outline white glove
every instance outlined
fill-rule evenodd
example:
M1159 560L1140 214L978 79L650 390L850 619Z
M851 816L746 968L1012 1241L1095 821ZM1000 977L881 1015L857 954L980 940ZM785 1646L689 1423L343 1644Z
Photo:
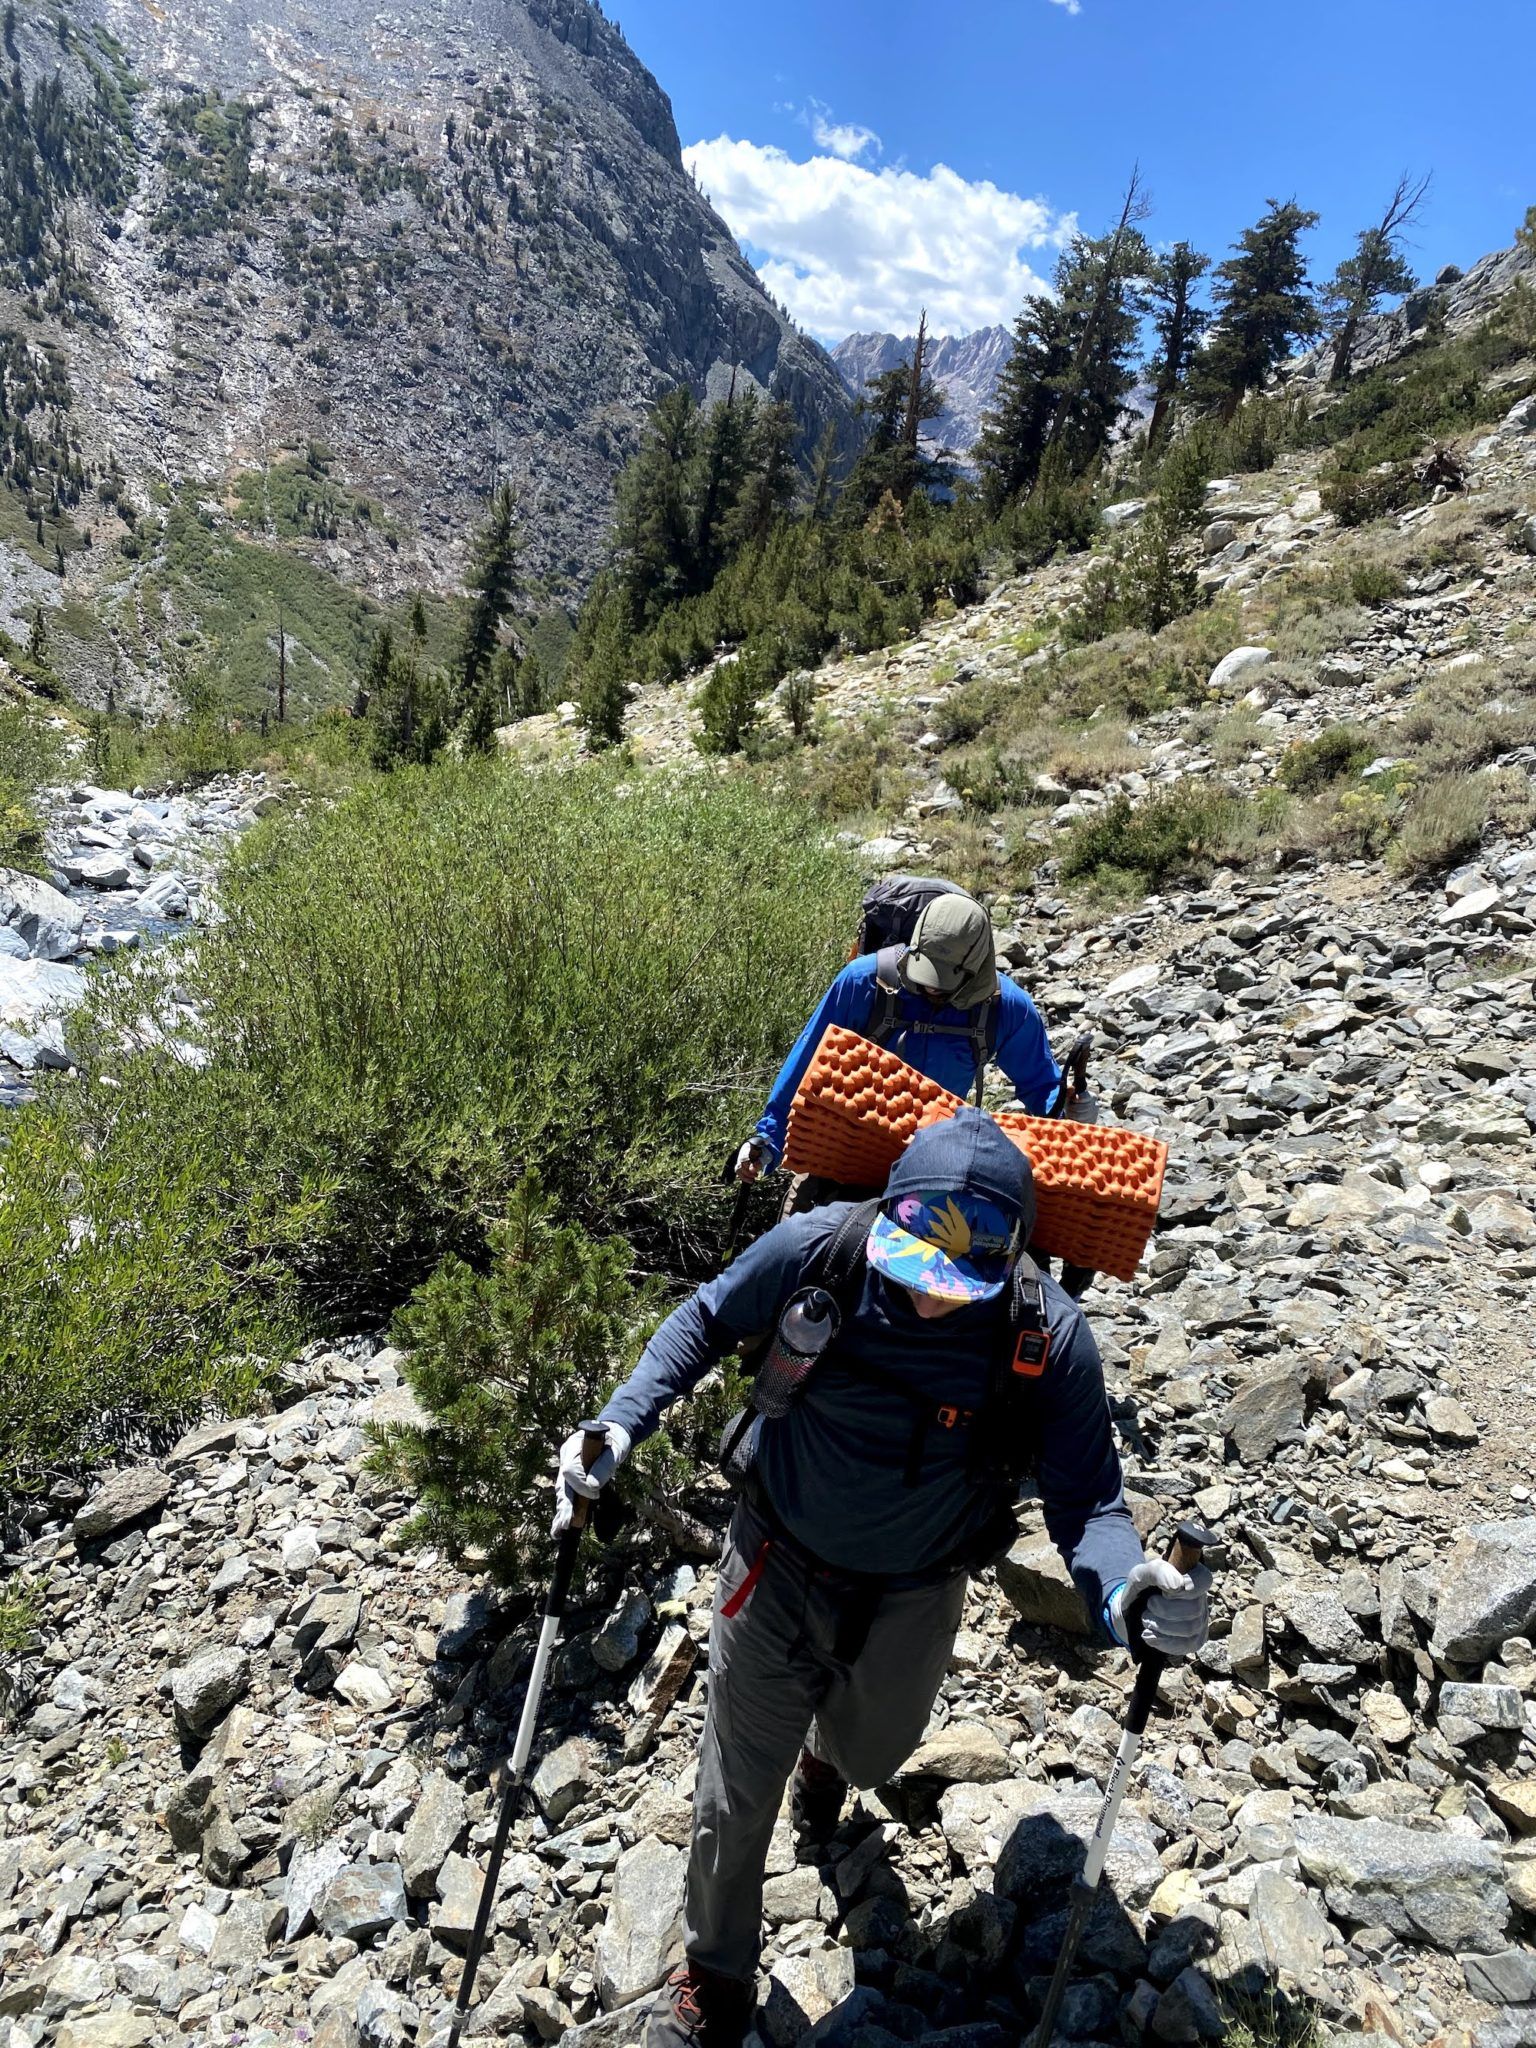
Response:
M738 1182L754 1184L771 1165L771 1151L763 1139L755 1135L743 1143L738 1152L735 1164L735 1177Z
M1112 1634L1122 1646L1129 1646L1131 1639L1126 1617L1145 1596L1139 1617L1141 1644L1173 1660L1193 1656L1208 1637L1211 1572L1203 1564L1187 1575L1165 1560L1148 1560L1137 1566L1106 1603L1106 1617Z
M559 1453L559 1467L555 1481L556 1505L551 1532L558 1536L570 1527L577 1498L595 1500L631 1451L631 1436L621 1425L609 1422L603 1425L607 1445L588 1470L582 1456L586 1433L580 1427L565 1440Z

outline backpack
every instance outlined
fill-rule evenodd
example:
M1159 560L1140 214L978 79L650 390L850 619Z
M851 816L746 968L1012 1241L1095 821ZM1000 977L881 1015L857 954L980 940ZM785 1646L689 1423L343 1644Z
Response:
M903 989L897 968L902 952L909 943L921 912L938 897L951 894L970 897L972 893L940 878L894 875L873 884L863 900L861 924L854 956L870 952L876 953L876 1001L864 1036L883 1047L899 1030L909 1034L963 1037L971 1043L975 1072L975 1103L982 1105L986 1070L995 1053L999 1024L1000 999L996 994L969 1011L970 1024L939 1024L922 1017L902 1019L899 1013Z
M1036 1393L1049 1365L1051 1344L1040 1272L1027 1253L1021 1253L1014 1267L1004 1312L999 1314L989 1384L980 1409L971 1412L931 1400L876 1367L840 1361L840 1369L905 1401L913 1413L904 1478L908 1488L918 1484L927 1434L931 1428L966 1429L969 1483L992 1496L989 1518L962 1562L971 1570L996 1560L1017 1538L1013 1506L1036 1461ZM833 1295L845 1326L859 1305L866 1269L865 1244L882 1204L879 1199L853 1206L807 1264L795 1289L817 1286ZM747 1478L755 1449L751 1426L756 1419L750 1404L722 1435L722 1463L727 1477L739 1484Z
M909 944L920 913L935 899L950 894L970 897L971 893L942 878L898 874L885 876L868 889L861 907L861 923L851 958L880 951L883 947Z

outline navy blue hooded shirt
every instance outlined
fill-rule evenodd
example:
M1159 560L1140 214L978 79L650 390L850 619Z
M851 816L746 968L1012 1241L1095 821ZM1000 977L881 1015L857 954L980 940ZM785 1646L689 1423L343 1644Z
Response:
M794 1537L827 1563L852 1571L893 1574L920 1571L953 1555L982 1530L996 1499L967 1478L967 1431L934 1424L926 1430L916 1486L906 1484L915 1404L838 1368L838 1355L902 1381L934 1405L976 1410L983 1403L1002 1307L980 1302L931 1320L919 1317L907 1294L871 1268L833 1349L786 1417L761 1423L756 1469L775 1512ZM1036 1481L1051 1534L1094 1614L1144 1556L1126 1505L1098 1349L1078 1305L1053 1282L1043 1283L1052 1350L1038 1392ZM654 1431L664 1410L746 1340L768 1333L814 1256L849 1210L843 1203L781 1222L667 1318L648 1345L633 1375L612 1395L601 1418L624 1426L636 1443Z

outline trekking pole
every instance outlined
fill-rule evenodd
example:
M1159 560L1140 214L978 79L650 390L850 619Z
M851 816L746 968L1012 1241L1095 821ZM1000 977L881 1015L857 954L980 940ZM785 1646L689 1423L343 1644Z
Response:
M1063 1066L1063 1081L1054 1114L1060 1119L1069 1116L1069 1105L1087 1094L1087 1071L1094 1041L1091 1033L1084 1031L1077 1036Z
M733 1150L728 1156L721 1180L725 1186L738 1185L721 1261L722 1270L730 1264L735 1255L748 1211L753 1183L744 1181L737 1185L736 1166L737 1153Z
M1031 2048L1049 2048L1053 2028L1069 1982L1073 1960L1098 1895L1098 1887L1131 1770L1134 1766L1161 1676L1169 1661L1162 1653L1144 1647L1138 1661L1138 1670L1124 1729L1095 1831L1088 1845L1084 1867L1071 1885L1069 1917L1058 1960ZM1190 1573L1201 1563L1203 1552L1215 1540L1197 1524L1180 1523L1168 1559L1180 1571Z
M483 1885L465 1965L446 2039L448 2048L457 2048L485 1943L499 1877L511 1829L521 1811L530 1778L529 1763L541 1699L569 1593L582 1537L593 1503L579 1496L575 1501L570 1525L560 1534L553 1575L544 1606L540 1634L507 1776L494 1843ZM607 1431L599 1424L583 1423L582 1467L589 1470L606 1447Z

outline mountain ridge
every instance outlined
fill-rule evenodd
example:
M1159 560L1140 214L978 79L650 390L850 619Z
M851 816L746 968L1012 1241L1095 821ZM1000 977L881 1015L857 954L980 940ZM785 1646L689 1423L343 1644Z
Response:
M188 491L217 519L252 472L263 476L322 442L346 491L375 509L345 532L297 535L330 574L379 603L456 588L465 545L495 478L511 477L522 500L528 568L556 592L577 593L601 558L614 480L659 393L679 381L711 396L736 372L794 407L808 447L829 423L847 439L848 405L832 363L773 305L719 217L685 172L669 99L612 25L584 0L479 0L459 13L428 0L379 11L351 0L317 11L296 0L173 0L150 11L124 0L83 0L66 45L39 6L17 9L14 62L31 101L60 72L66 116L115 172L83 183L36 148L50 202L29 275L0 240L0 324L61 365L71 395L53 414L85 485L71 525L0 565L0 624L21 635L36 604L101 606L108 645L79 647L79 669L98 689L110 671L135 695L163 668L158 645L196 620L154 620L141 649L79 534L117 544L123 531L90 490L104 470L122 472L116 502L138 510ZM54 546L69 559L59 592ZM145 581L141 550L127 580Z
M946 410L930 424L926 439L963 459L979 437L982 416L992 403L998 380L1013 351L1012 330L1001 325L979 328L964 336L929 336L925 351L925 368L946 397ZM871 378L911 359L916 337L862 332L849 335L832 349L830 356L856 399Z

